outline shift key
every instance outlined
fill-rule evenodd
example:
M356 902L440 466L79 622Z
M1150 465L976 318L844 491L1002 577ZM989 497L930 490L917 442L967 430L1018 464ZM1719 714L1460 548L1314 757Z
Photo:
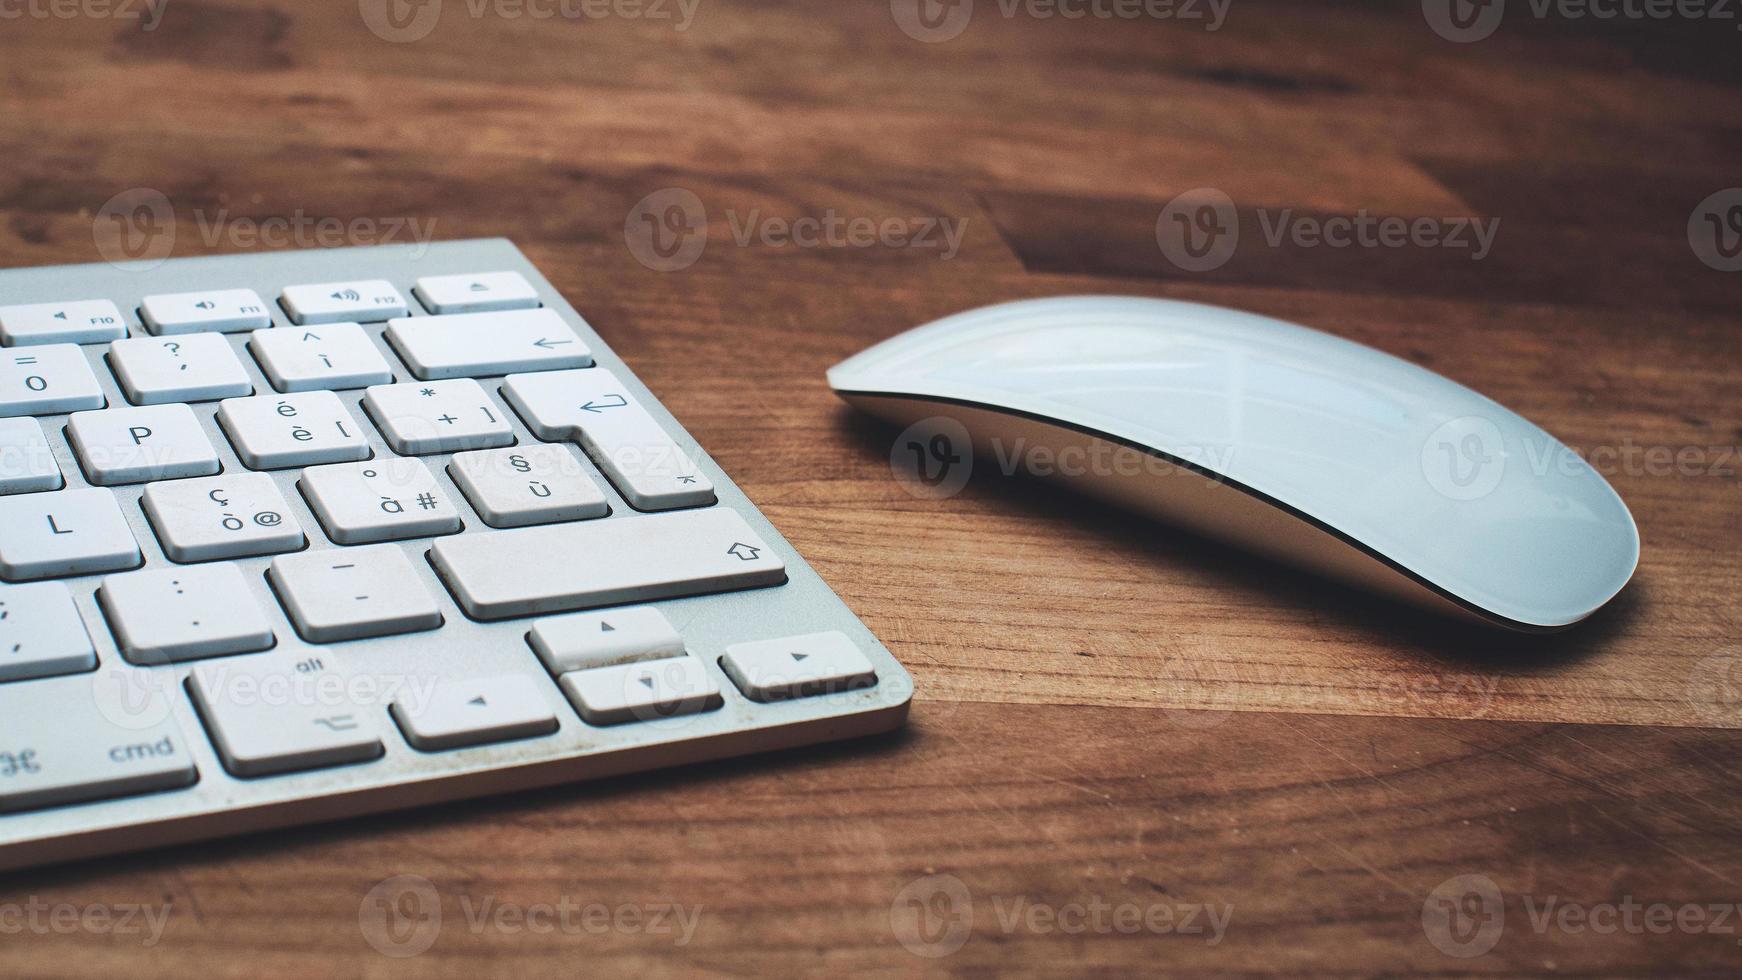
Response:
M173 720L142 727L117 723L98 709L88 681L80 680L53 697L45 686L22 685L0 693L0 784L0 813L11 812L141 794L194 784L198 776L187 742Z
M431 561L467 614L477 619L491 620L777 585L787 581L783 561L736 511L721 508L470 534L439 540L430 548Z

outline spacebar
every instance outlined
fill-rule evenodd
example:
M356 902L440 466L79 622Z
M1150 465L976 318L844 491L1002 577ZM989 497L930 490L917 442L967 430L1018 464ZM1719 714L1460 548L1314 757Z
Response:
M787 581L783 561L736 511L720 508L470 534L440 539L431 547L430 560L466 613L474 618L490 620L774 585Z

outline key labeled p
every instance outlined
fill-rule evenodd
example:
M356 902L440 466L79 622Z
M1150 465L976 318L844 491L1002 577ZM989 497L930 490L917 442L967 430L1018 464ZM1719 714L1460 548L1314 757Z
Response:
M130 437L135 445L141 445L143 440L150 437L154 432L151 428L144 426L131 426L128 431Z

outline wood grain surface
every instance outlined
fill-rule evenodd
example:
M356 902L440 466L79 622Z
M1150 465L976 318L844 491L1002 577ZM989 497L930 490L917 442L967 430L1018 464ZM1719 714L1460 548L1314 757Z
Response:
M99 261L104 203L132 187L160 191L173 205L176 256L323 243L246 236L260 222L344 224L343 244L506 235L531 256L915 675L913 723L887 738L0 877L0 972L8 976L719 976L997 974L1734 976L1742 963L1742 520L1742 273L1716 269L1696 251L1704 201L1742 183L1742 35L1734 18L1580 18L1563 6L1510 5L1492 37L1454 44L1429 27L1435 3L1229 2L1216 29L1190 16L1045 17L1046 3L981 0L957 37L927 43L902 30L913 3L430 1L442 17L426 37L374 33L385 3L255 4L168 0L157 22L143 3L0 3L0 260L9 266ZM957 496L921 500L892 479L890 430L839 405L822 371L865 346L937 316L1001 299L1108 291L1215 302L1308 323L1416 361L1497 398L1593 459L1633 509L1644 544L1635 582L1582 628L1548 638L1515 638L1429 619L981 466ZM1240 244L1216 269L1186 271L1157 244L1158 215L1179 194L1207 187L1228 195ZM1402 217L1443 232L1469 220L1496 222L1491 245L1327 245L1269 233L1362 218ZM705 209L705 251L682 270L653 268L631 217L642 200L677 188ZM441 926L421 955L388 957L369 942L380 882L426 880L436 900L389 919L409 929ZM766 223L805 218L961 236L793 244ZM161 932L58 925L37 908L153 912ZM539 930L513 914L567 904L608 918ZM1444 909L1477 879L1492 883L1490 900Z

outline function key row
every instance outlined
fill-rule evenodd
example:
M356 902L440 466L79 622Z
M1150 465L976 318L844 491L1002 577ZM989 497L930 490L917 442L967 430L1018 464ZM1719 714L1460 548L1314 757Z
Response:
M145 330L160 336L205 332L236 332L271 328L273 319L266 303L252 289L224 289L186 293L149 295L142 300L138 311ZM127 337L127 323L118 307L108 299L0 306L0 346L102 343ZM283 291L279 302L291 323L298 326L385 321L409 316L409 306L397 288L383 279L288 286ZM542 305L535 288L518 272L497 272L480 274L432 276L418 279L412 292L431 315L443 315L534 309Z

